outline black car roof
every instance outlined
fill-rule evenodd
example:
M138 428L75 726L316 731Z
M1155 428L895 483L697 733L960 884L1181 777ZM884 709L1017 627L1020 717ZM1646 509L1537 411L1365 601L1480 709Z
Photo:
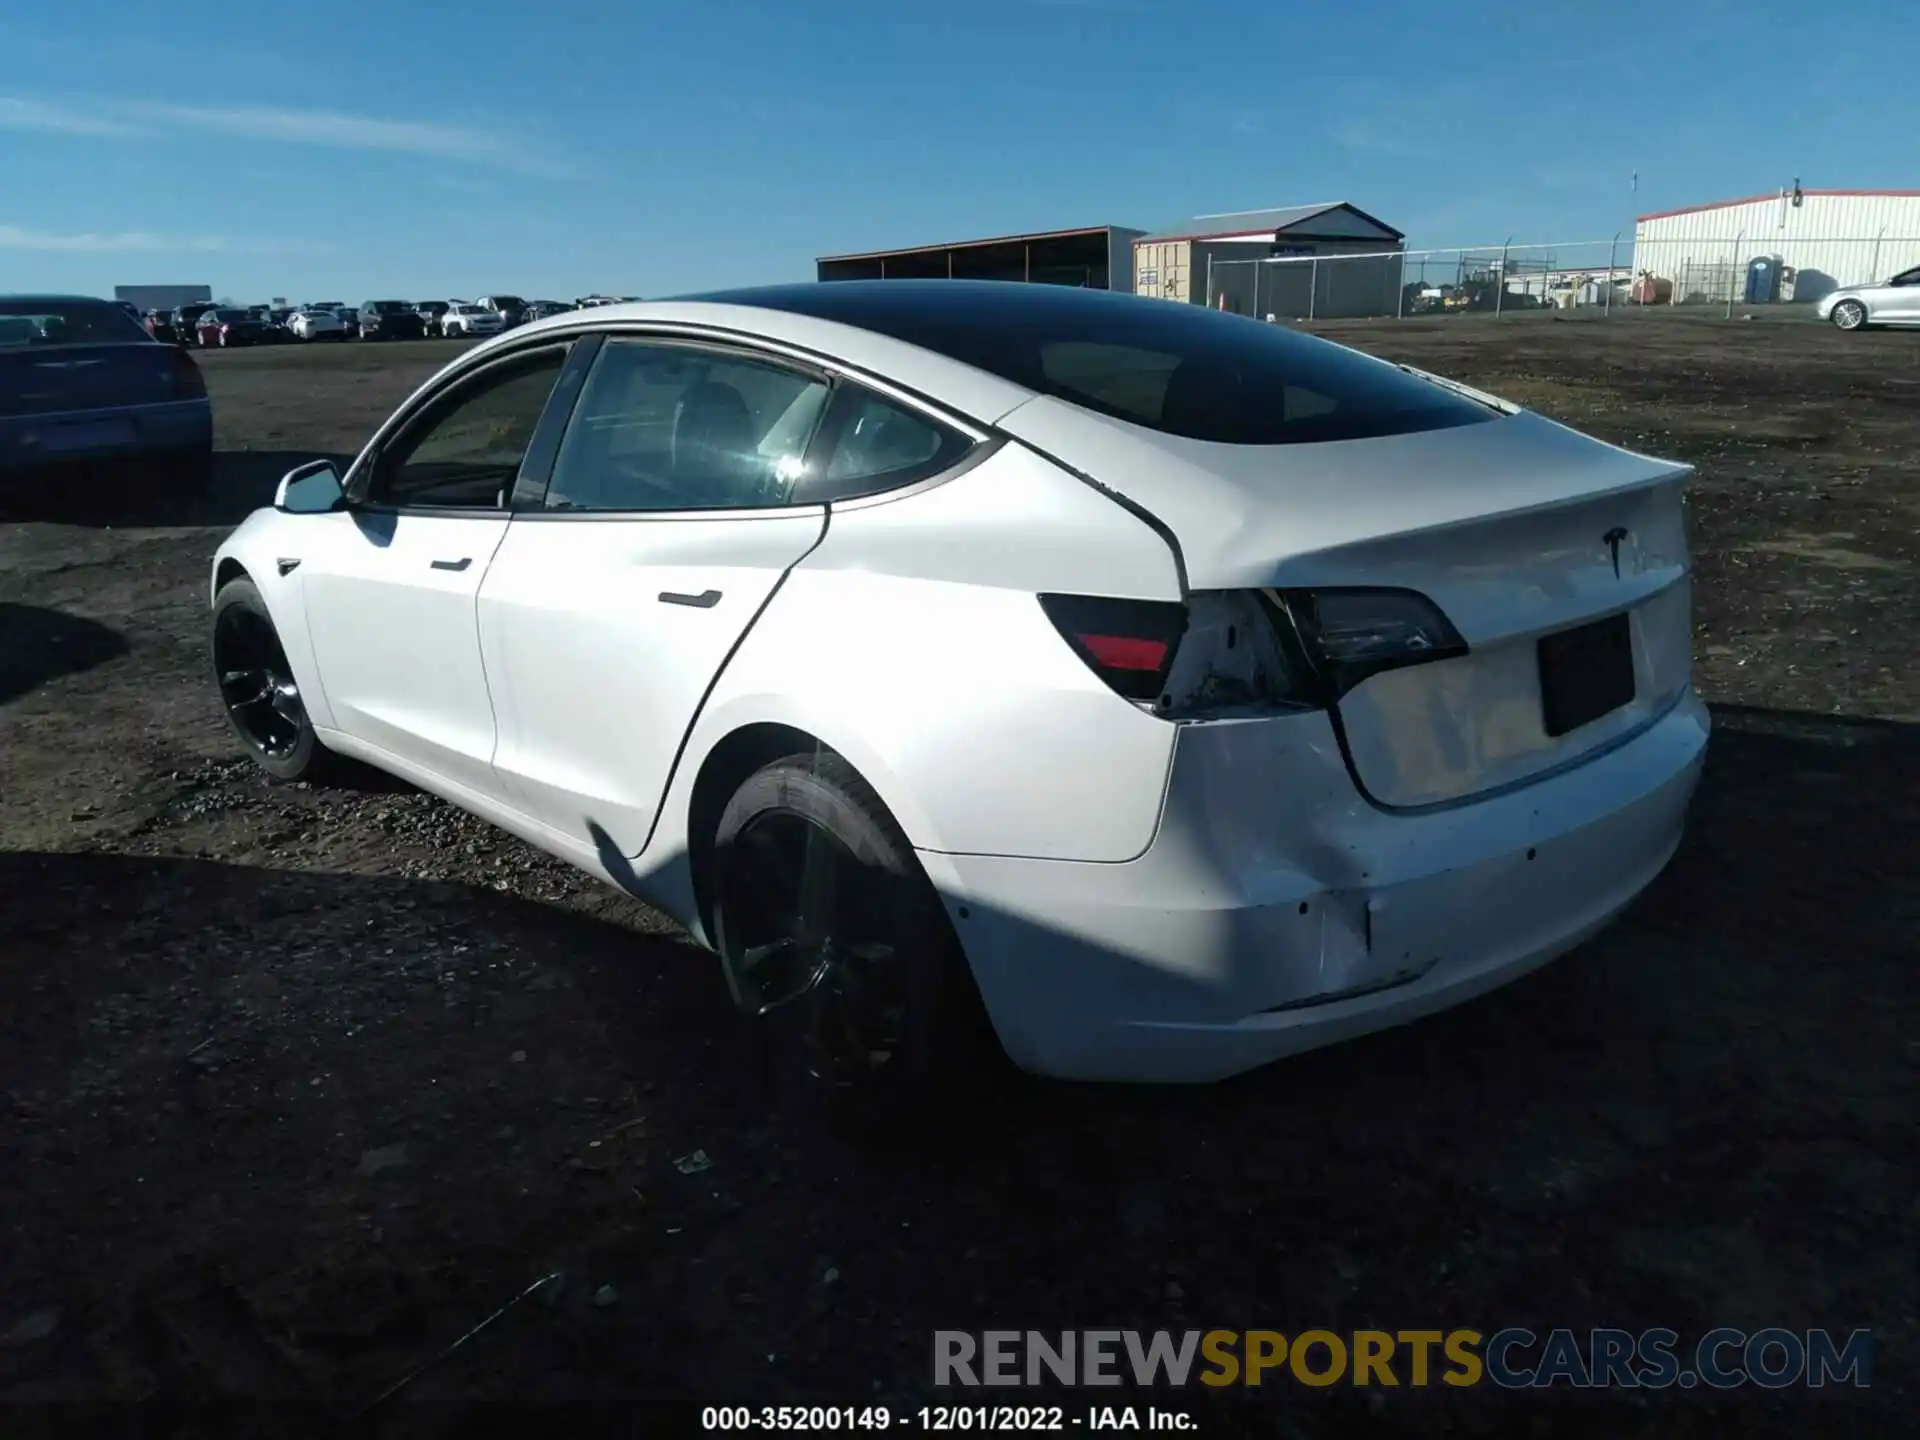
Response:
M711 292L682 299L787 312L849 325L942 355L1057 399L1167 433L1217 443L1265 446L1413 433L1492 420L1497 412L1378 361L1295 330L1199 306L1091 288L1010 282L932 279L829 282ZM1100 350L1143 351L1165 357L1174 376L1192 374L1194 385L1165 384L1164 395L1113 382L1118 372L1094 363L1087 374L1055 374L1046 357L1055 344L1080 344ZM1330 409L1292 418L1271 399L1285 383L1305 386L1335 402Z

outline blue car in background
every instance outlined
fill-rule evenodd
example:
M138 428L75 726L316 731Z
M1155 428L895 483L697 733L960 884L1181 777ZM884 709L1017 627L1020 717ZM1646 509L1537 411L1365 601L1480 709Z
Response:
M92 498L108 487L130 496L180 496L204 492L211 477L212 411L200 367L184 349L156 341L121 304L89 296L0 296L0 493L27 492L44 501Z

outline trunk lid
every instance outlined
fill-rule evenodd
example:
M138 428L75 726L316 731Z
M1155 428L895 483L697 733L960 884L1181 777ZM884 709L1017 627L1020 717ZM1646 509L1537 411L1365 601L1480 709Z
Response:
M1324 444L1248 447L1193 441L1126 424L1044 397L1003 416L1000 427L1067 462L1166 524L1180 544L1190 590L1374 587L1414 590L1437 604L1468 644L1469 654L1374 674L1339 699L1336 712L1350 765L1361 788L1380 805L1413 808L1447 803L1526 781L1610 745L1671 708L1691 680L1691 620L1683 488L1691 468L1606 445L1527 411L1451 429ZM1558 734L1548 711L1594 662L1541 653L1540 640L1613 616L1624 616L1631 647L1632 697Z
M0 415L43 415L165 402L177 399L176 370L180 360L171 345L136 341L128 342L0 348Z

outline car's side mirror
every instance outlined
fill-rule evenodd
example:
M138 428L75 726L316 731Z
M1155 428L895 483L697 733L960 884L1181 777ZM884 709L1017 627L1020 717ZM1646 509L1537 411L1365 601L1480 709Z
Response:
M320 514L337 512L346 508L346 498L343 484L332 460L320 459L297 467L282 477L274 494L273 509L290 514Z

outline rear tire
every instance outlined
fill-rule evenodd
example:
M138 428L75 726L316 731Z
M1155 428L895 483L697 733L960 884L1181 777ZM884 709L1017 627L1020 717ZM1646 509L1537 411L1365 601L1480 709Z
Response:
M1840 330L1850 332L1866 329L1867 313L1866 307L1861 302L1854 300L1845 300L1836 304L1830 314L1830 321Z
M796 1082L828 1101L855 1106L875 1118L924 1117L950 1096L978 1104L983 1081L1009 1072L946 911L898 825L863 777L837 754L824 751L792 754L761 767L738 788L719 818L713 844L712 935L742 1007L760 1013L777 1083Z
M325 781L340 776L347 764L318 740L264 599L251 580L236 577L221 588L215 599L210 625L210 643L216 683L231 727L252 759L272 778L280 782Z

